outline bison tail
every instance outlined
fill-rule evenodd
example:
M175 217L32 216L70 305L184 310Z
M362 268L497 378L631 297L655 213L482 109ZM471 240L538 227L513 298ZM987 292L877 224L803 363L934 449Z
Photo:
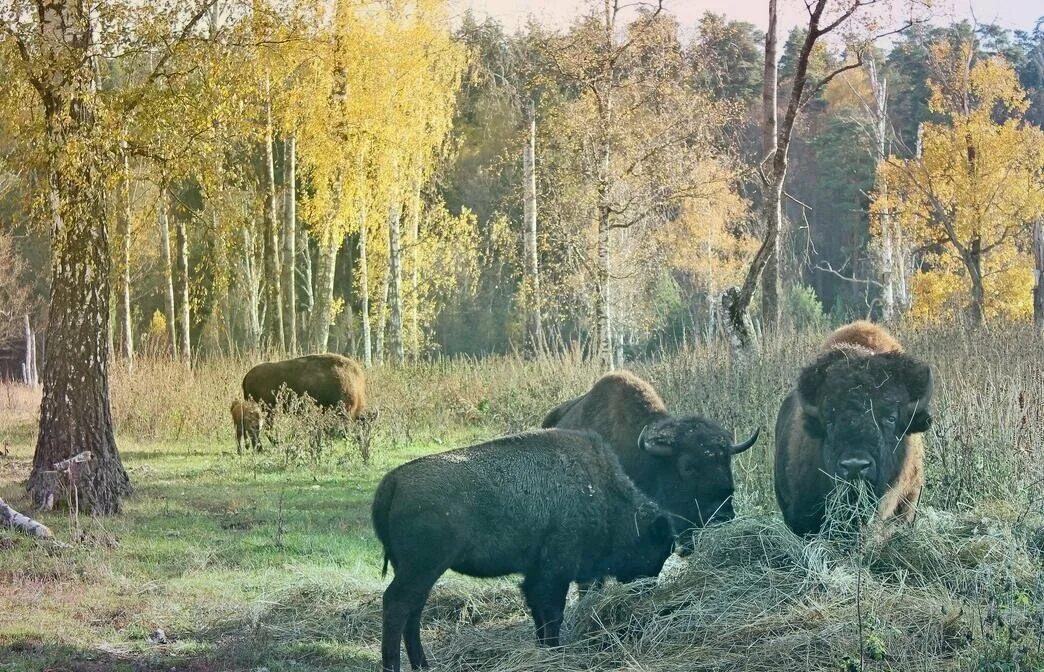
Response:
M389 512L396 488L395 477L389 474L380 483L375 493L372 509L372 522L376 536L384 548L383 565L381 575L383 579L386 575L390 561L393 563L389 547Z

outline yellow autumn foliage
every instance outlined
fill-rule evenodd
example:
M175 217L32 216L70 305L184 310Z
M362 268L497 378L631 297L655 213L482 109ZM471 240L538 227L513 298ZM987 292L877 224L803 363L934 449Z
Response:
M964 314L974 319L1025 319L1032 314L1033 263L1028 250L1031 225L1044 214L1044 132L1023 119L1028 103L1012 66L998 56L979 62L964 72L958 65L969 61L967 52L953 55L950 45L939 45L932 50L942 79L932 84L931 112L947 117L947 122L923 124L921 156L910 159L893 158L880 168L878 190L871 207L873 214L890 213L902 232L922 252L920 268L911 281L913 298L908 318L919 323L950 321Z

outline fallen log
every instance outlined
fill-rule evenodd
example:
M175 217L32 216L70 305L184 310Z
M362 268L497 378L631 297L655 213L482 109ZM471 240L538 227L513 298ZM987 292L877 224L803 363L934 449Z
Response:
M3 499L0 499L0 525L12 527L28 535L40 538L52 538L53 535L49 528L41 523L18 512L5 503Z

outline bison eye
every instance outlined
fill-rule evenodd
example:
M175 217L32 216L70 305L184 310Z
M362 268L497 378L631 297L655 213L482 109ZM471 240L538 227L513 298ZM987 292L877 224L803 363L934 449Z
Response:
M890 425L895 425L898 419L896 414L897 413L893 412L885 417L885 422Z

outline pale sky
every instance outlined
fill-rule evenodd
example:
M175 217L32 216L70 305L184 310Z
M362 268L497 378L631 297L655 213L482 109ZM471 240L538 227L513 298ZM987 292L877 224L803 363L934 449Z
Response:
M945 23L949 20L966 18L981 23L997 23L1008 28L1031 29L1039 17L1044 16L1044 3L1039 0L934 0L932 12L937 23ZM510 31L524 23L531 13L544 23L566 24L589 4L586 0L450 0L462 11L469 6L476 14L495 16ZM702 14L707 11L724 14L733 19L748 21L764 29L766 22L767 0L664 0L665 7L680 20L684 30L690 30ZM781 0L781 29L789 29L807 15L801 0Z

